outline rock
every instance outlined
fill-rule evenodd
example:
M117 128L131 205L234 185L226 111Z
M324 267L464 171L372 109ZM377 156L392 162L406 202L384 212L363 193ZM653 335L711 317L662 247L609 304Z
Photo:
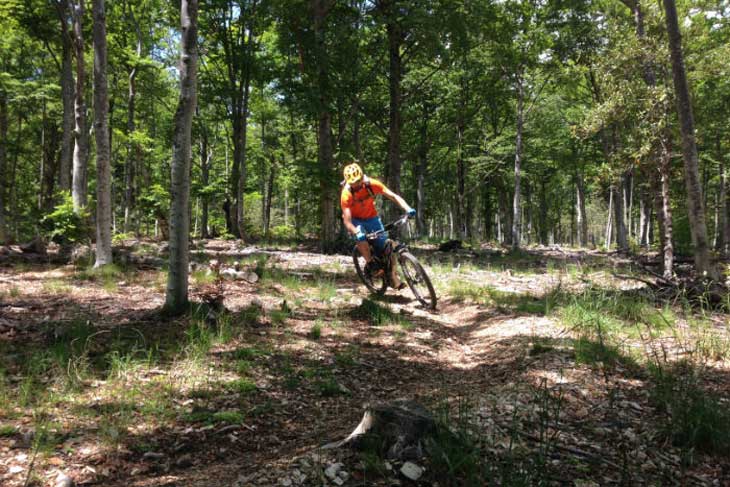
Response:
M339 478L338 475L340 471L344 465L341 463L333 463L335 464L330 464L325 470L325 475L330 479L334 481L334 479Z
M55 483L55 487L72 487L75 485L73 479L65 474L63 473L59 473L56 479Z
M407 462L402 465L400 470L401 474L402 474L407 478L414 481L418 480L423 474L424 470L423 468L416 464L411 462Z
M292 485L292 481L289 477L285 478L280 479L280 480L279 484L284 487L291 487Z

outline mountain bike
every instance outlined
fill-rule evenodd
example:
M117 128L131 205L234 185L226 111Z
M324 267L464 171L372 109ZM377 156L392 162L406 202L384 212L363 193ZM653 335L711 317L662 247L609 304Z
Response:
M411 254L406 244L387 238L384 250L380 252L376 251L373 243L382 235L406 223L409 217L405 214L403 217L387 225L381 230L367 234L366 238L371 250L371 254L378 264L379 269L385 272L372 273L366 269L366 262L355 245L352 252L354 264L358 275L367 288L374 293L383 295L388 286L395 288L392 282L392 254L396 253L396 258L406 282L416 299L425 307L429 309L435 309L437 301L436 294L430 279L423 267L415 256Z

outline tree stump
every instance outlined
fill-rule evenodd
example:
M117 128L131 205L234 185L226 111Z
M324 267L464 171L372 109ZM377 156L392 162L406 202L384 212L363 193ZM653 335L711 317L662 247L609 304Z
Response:
M353 432L345 439L325 445L324 450L346 446L358 450L369 450L377 452L380 456L390 460L404 461L421 458L424 454L424 440L434 434L436 427L436 423L432 415L421 405L412 401L401 400L388 404L380 404L367 407L362 419Z

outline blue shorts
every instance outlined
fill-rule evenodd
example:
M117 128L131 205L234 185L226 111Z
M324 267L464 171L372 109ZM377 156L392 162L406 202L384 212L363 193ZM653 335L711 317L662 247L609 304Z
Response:
M362 219L352 218L352 224L356 226L361 226L365 233L370 233L385 229L379 216L368 219ZM372 242L377 252L381 252L384 250L387 238L387 234L381 234L378 239Z

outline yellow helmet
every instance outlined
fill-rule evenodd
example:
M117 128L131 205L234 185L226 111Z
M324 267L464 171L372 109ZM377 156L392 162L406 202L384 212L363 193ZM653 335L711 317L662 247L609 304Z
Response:
M344 168L344 177L347 184L353 184L359 182L363 177L363 172L359 164L353 162Z

